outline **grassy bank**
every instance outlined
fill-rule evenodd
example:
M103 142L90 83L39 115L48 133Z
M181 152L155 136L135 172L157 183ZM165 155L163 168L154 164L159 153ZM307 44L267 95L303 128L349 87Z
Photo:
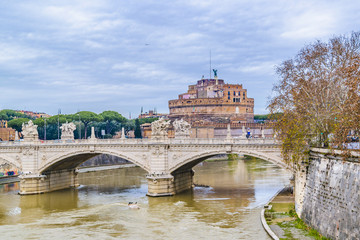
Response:
M319 240L327 240L328 238L321 236L318 232L307 225L298 217L295 211L294 197L290 189L286 189L278 194L269 205L271 205L271 208L265 210L265 218L269 226L274 233L281 239L289 239L310 240L314 239Z

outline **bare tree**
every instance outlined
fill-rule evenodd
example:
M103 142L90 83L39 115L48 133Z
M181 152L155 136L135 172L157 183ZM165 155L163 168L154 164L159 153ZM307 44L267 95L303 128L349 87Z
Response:
M343 148L349 130L359 131L359 106L360 98L359 94L360 72L360 32L354 32L348 37L344 36L334 37L326 43L318 41L305 47L292 59L284 61L276 70L280 78L279 83L274 86L275 97L271 99L268 107L272 114L279 113L275 129L283 143L283 153L286 160L300 160L309 145L328 146L331 140L338 147Z

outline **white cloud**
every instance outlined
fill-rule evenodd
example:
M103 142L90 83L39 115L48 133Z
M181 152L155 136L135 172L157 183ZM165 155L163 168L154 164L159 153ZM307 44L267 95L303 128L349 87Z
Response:
M0 63L3 64L8 64L12 62L18 63L20 61L37 59L37 58L45 56L49 54L46 51L33 48L26 46L20 45L13 43L1 43L0 41Z
M241 66L237 69L238 71L246 73L252 73L266 75L270 76L274 74L275 66L276 66L276 62L271 61L269 62L264 61L262 62L256 62L249 64Z
M324 6L317 6L313 8L309 8L306 6L295 14L291 14L285 23L284 31L281 35L281 37L294 40L299 39L314 39L323 37L331 35L338 26L338 15L336 9L329 9ZM295 11L290 11L293 13Z

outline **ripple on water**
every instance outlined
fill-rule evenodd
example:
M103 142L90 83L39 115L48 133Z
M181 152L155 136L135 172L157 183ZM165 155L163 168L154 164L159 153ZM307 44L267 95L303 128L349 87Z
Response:
M9 216L15 216L21 214L21 208L17 207L10 209L10 211L6 214Z

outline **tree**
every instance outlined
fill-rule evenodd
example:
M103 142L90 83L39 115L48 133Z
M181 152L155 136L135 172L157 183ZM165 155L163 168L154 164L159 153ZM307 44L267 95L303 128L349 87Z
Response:
M8 127L12 128L19 132L23 131L22 130L22 124L25 123L26 123L30 120L26 118L15 118L17 119L10 120L8 123Z
M100 114L99 114L103 119L104 123L105 121L105 126L106 134L109 134L114 135L117 130L118 132L121 128L121 124L125 122L126 122L127 119L117 112L115 111L105 111Z
M344 36L334 37L326 43L318 41L305 47L292 59L284 61L276 70L280 78L279 83L274 86L275 97L272 98L268 107L272 114L283 113L276 116L277 121L275 130L282 143L282 148L285 159L294 161L301 160L309 145L320 146L329 146L330 141L335 146L342 148L350 130L358 132L360 127L358 123L360 111L360 98L359 94L360 74L360 32L355 32L348 37Z
M135 130L134 132L135 138L142 138L141 129L139 119L136 119L135 122Z
M0 111L0 120L8 120L9 119L7 115L5 115L7 114L2 111Z
M92 122L99 122L103 120L103 118L99 115L95 113L88 111L82 111L75 114L73 115L73 119L76 120L79 118L79 114L80 116L80 121L84 124L85 132L85 140L87 137L87 131L88 125Z
M22 113L16 112L15 110L5 109L0 111L0 120L11 120L17 118L24 118L33 119L33 118L29 116Z
M159 119L160 118L140 118L142 119L138 119L140 124L141 125L145 123L151 123Z

